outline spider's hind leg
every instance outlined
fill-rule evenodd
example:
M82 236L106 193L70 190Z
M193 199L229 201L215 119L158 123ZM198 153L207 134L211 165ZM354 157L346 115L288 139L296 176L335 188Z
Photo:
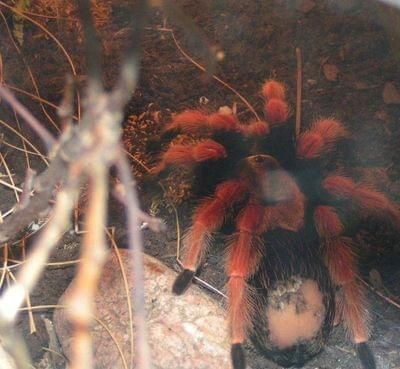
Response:
M314 214L315 225L318 233L322 240L324 249L325 261L334 284L338 286L340 290L336 297L337 310L341 316L336 316L335 320L343 318L349 333L356 346L358 355L362 364L365 369L375 369L376 367L373 355L367 344L369 336L369 329L368 324L369 316L366 307L365 294L364 290L357 282L356 277L357 273L356 256L352 249L352 239L342 236L344 227L334 207L321 205L316 208Z

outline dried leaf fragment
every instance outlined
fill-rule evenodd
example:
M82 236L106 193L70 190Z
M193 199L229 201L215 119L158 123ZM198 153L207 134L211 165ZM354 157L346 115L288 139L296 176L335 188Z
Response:
M400 94L395 85L393 82L387 82L384 87L383 92L383 99L385 104L400 104Z
M298 4L298 9L303 13L307 13L312 10L315 6L315 2L311 0L300 0Z
M336 81L339 73L339 71L336 65L330 64L324 64L323 67L323 72L326 79L330 81Z

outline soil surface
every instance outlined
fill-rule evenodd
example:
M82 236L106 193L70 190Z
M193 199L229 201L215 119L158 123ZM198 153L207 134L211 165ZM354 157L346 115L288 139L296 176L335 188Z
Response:
M263 107L259 88L265 79L273 77L286 83L293 121L296 108L296 48L300 48L302 56L302 129L321 116L333 116L341 120L355 140L346 164L361 178L368 179L395 201L400 201L400 91L400 53L396 42L399 38L399 13L373 1L349 0L330 1L296 0L234 1L230 0L206 1L180 0L175 3L193 21L202 37L218 57L213 73L246 98L261 116ZM190 198L190 185L174 185L174 178L166 182L167 198L161 189L156 197L144 184L146 169L154 164L158 158L146 151L147 141L156 137L172 113L188 108L201 108L213 110L225 105L236 106L239 118L245 121L253 118L252 114L237 94L216 80L206 75L181 52L180 47L202 66L207 63L201 42L181 20L176 11L153 9L144 33L139 88L134 92L126 114L124 140L132 158L132 168L139 181L143 209L166 220L168 228L162 235L144 231L146 252L177 269L176 256L177 240L175 211L168 201L176 205L181 233L190 225L190 215L197 199ZM78 85L86 80L76 9L71 5L49 0L40 0L29 10L47 17L29 16L44 25L51 36L25 19L23 44L14 44L16 21L9 9L0 5L4 18L0 19L1 65L1 78L8 84L37 95L30 78L28 66L35 77L42 98L56 105L60 101L66 73L71 73L71 66L51 35L63 44L74 68ZM400 238L396 231L372 223L366 225L359 236L361 276L385 295L400 301ZM96 1L95 17L102 39L104 59L104 82L110 87L115 81L121 54L129 32L128 1ZM400 368L400 310L374 293L368 293L372 325L371 347L376 356L379 369ZM324 352L307 364L304 368L361 368L351 344L340 326L334 333ZM31 298L32 305L55 304L73 276L74 268L69 265L48 267ZM9 146L24 147L19 137L2 124L3 142L0 149L18 185L22 185L28 163L24 153ZM222 265L224 251L218 235L199 277L219 290L223 290L226 279ZM38 333L29 334L28 316L23 315L18 325L26 338L35 363L39 362L48 344L48 338L41 316L52 317L48 310L35 314ZM73 260L79 258L79 237L72 230L64 238L53 255L51 261ZM55 110L44 103L45 113L38 101L22 93L16 94L51 130L56 131L46 115L57 121ZM121 206L111 200L109 224L116 227L119 244L123 247L126 240ZM253 369L276 368L249 346L249 364ZM1 211L4 215L16 199L12 191L0 185ZM40 172L45 167L44 159L29 153L29 166ZM0 119L15 127L16 120L12 112L2 105ZM40 150L41 145L21 121L21 133ZM8 180L6 168L1 164L1 179ZM14 247L15 259L22 253ZM224 301L218 294L212 294L217 299Z

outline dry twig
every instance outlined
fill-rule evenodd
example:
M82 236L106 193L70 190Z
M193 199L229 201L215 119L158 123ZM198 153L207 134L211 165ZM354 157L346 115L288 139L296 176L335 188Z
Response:
M296 47L297 72L297 80L296 111L295 130L295 134L296 140L299 136L301 127L301 118L302 86L302 58L301 49Z
M57 142L51 135L5 88L1 86L1 94L38 134L47 145L52 146L51 162L48 168L34 179L32 188L34 192L33 198L24 195L24 201L0 226L0 242L4 243L10 240L40 215L51 211L50 220L34 243L30 254L21 266L15 281L0 297L0 334L10 343L14 337L13 325L26 295L35 285L48 259L49 254L67 228L83 182L89 180L89 198L86 215L87 227L82 246L82 260L79 265L75 285L68 304L68 309L74 329L71 368L76 369L92 368L93 359L91 346L90 329L92 321L92 305L101 269L106 253L106 245L104 232L106 219L109 169L114 165L118 167L124 192L130 246L133 253L133 267L134 289L133 304L137 335L136 345L137 368L147 369L151 367L145 320L142 260L142 243L139 228L139 219L144 218L155 226L162 224L141 213L128 164L120 142L121 130L120 124L123 118L123 110L136 86L139 62L140 40L147 12L147 1L139 0L135 19L132 23L131 45L128 45L128 51L116 86L109 92L104 89L101 82L100 49L92 19L88 0L79 0L79 7L85 38L88 66L88 81L83 115L79 125L71 125L72 110L71 87L67 91L60 114L63 124L63 130ZM26 353L21 357L11 345L7 347L21 368L28 368L29 362ZM50 203L57 187L62 188L57 192L53 209ZM1 0L0 5L6 6Z

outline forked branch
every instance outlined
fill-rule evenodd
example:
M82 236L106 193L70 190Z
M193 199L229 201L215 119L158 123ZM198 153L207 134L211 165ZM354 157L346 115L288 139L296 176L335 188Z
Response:
M57 141L50 134L8 91L1 87L0 94L18 111L52 151L52 160L49 167L33 180L34 197L27 196L22 204L0 226L0 242L7 242L39 216L51 211L49 221L34 243L31 253L17 275L16 282L4 291L0 298L0 333L5 342L13 340L13 325L26 295L35 285L52 250L68 227L75 202L79 195L82 183L89 181L89 194L86 215L87 227L82 246L82 261L78 269L74 288L68 304L69 312L74 329L71 364L72 369L91 369L93 361L90 333L92 306L101 270L106 254L105 230L108 190L108 172L114 164L119 170L126 200L127 222L130 246L133 252L135 321L137 326L137 368L150 369L150 361L145 322L142 261L142 246L139 225L140 210L129 167L120 143L123 110L136 86L140 53L140 41L148 6L146 1L138 1L132 22L132 40L121 68L119 80L112 91L108 92L103 88L101 78L100 47L91 16L89 0L80 0L78 4L85 37L89 80L85 92L85 110L79 125L69 124L72 111L71 87L67 88L60 117L64 121L62 134ZM26 360L14 359L25 369L31 365ZM49 204L55 193L55 204L52 210ZM17 355L11 349L10 354Z

